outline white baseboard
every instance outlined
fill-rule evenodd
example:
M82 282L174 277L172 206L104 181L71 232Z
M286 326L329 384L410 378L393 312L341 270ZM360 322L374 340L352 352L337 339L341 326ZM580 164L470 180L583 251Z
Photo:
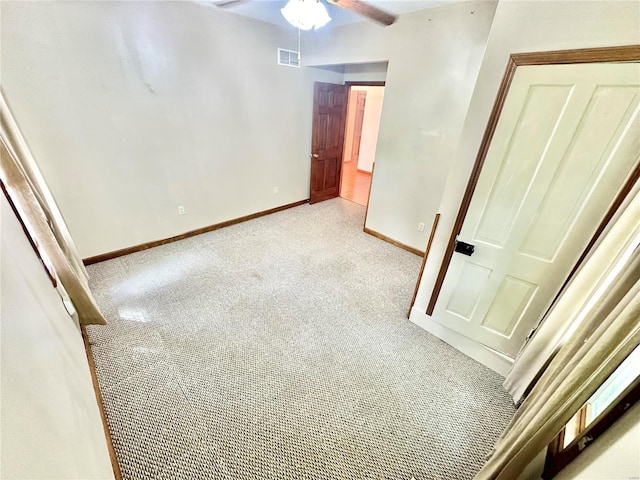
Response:
M437 322L423 312L418 310L414 307L411 311L410 317L410 321L457 349L466 355L493 370L504 377L507 375L513 363L512 359L492 349L474 341L452 330Z

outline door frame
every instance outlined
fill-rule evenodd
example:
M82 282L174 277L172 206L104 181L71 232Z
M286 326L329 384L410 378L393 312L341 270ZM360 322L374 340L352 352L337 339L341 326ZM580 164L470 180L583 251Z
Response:
M345 81L344 85L348 87L348 92L347 99L351 94L351 88L354 86L379 86L386 87L386 81ZM372 168L369 192L367 202L363 227L366 227L366 223L368 212L371 194L371 187L373 183L373 178L375 170L375 158L374 163ZM342 180L342 169L344 161L344 147L342 160L340 164L340 179L341 179L339 195L341 194ZM347 135L345 130L343 141L343 143L346 139Z
M515 73L518 66L553 65L585 63L620 62L640 62L640 45L623 46L511 54L496 97L461 203L447 246L426 311L426 315L432 315L454 252L456 238L460 232L470 205L490 145ZM640 174L638 165L616 197L612 206L606 214L589 243L563 285L562 290L568 280L574 273L602 232L633 184ZM421 281L419 277L417 288Z

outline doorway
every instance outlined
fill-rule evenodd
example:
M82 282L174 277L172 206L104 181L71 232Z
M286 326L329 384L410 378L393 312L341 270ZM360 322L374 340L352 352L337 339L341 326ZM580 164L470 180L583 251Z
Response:
M346 126L342 162L342 171L340 189L340 197L364 206L368 205L381 114L384 95L384 82L362 84L351 84L349 87Z

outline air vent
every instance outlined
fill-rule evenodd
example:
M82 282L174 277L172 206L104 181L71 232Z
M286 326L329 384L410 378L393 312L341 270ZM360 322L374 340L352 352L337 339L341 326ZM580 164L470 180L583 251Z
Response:
M277 53L278 65L289 66L299 68L300 66L298 56L298 52L284 49L278 48Z

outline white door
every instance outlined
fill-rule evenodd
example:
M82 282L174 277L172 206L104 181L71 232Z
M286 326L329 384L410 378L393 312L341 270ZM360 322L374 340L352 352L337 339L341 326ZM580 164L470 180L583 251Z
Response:
M466 217L458 239L476 246L472 256L454 252L433 316L436 321L478 342L514 358L526 336L547 309L590 239L623 183L640 159L640 63L622 64L585 64L518 67L497 125Z

